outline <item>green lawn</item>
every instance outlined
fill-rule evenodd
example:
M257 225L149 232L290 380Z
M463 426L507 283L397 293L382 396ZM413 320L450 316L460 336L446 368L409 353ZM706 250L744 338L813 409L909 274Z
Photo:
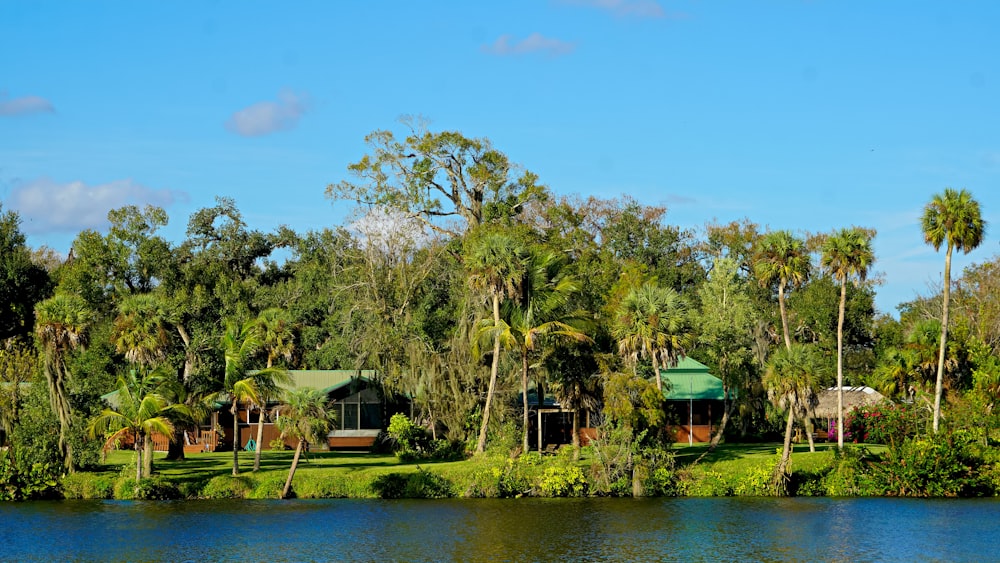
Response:
M448 462L401 463L394 455L359 452L332 452L320 451L302 456L293 486L300 497L377 497L373 486L379 478L391 473L406 474L426 470L452 481L458 491L465 490L475 479L475 473L484 466L477 459ZM184 461L166 461L160 453L155 460L155 473L187 495L274 498L284 481L291 463L293 451L263 451L261 471L252 473L253 452L240 452L241 479L231 479L232 452L191 454ZM723 444L695 465L691 464L707 449L707 445L674 444L673 450L678 470L687 476L687 494L706 495L753 493L755 484L761 481L776 461L780 443L755 443L751 444ZM816 443L816 453L809 453L807 444L795 444L791 467L794 472L816 473L831 463L836 444ZM134 466L134 453L130 451L114 451L109 454L105 463L93 473L94 477L113 478L120 474L129 476ZM591 461L586 456L578 463L586 471ZM876 452L884 448L876 446L868 448Z

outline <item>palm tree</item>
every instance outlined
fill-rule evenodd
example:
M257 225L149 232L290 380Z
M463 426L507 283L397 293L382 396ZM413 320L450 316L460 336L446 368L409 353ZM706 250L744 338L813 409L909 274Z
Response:
M946 188L943 194L936 194L929 203L925 206L921 224L925 242L931 245L938 251L944 242L946 247L943 287L943 302L933 418L933 432L938 433L948 326L951 276L951 259L953 250L957 249L967 254L982 243L987 223L982 219L979 204L966 189L957 190Z
M149 368L165 359L170 340L165 319L167 315L163 301L152 294L130 294L118 304L118 314L113 325L113 341L117 349L131 363L137 366ZM147 476L152 473L154 443L152 439L144 441L145 449L143 457L145 465L144 472ZM170 441L175 441L179 437L173 436Z
M866 279L869 268L874 261L874 254L871 243L872 236L870 232L857 227L843 229L823 241L822 264L840 283L840 296L837 333L837 405L838 449L843 449L843 352L843 329L845 317L847 289L847 281L853 278L859 283Z
M687 307L679 294L674 289L661 287L652 282L648 282L630 291L621 302L612 325L612 336L618 341L620 354L632 364L634 372L639 357L649 358L652 364L657 389L662 391L662 379L659 370L676 364L678 358L683 356L690 333L687 324Z
M501 302L515 295L519 281L524 278L525 262L523 247L515 237L505 232L492 230L485 230L467 238L465 259L469 274L469 283L473 290L479 291L487 296L492 306L495 335L490 377L476 449L476 453L482 453L485 449L487 431L497 380L502 340L501 333L505 330L500 312Z
M164 360L169 343L169 334L165 320L166 314L163 301L152 294L136 294L125 297L118 305L118 313L113 326L113 341L118 351L123 354L128 361L143 366L148 366Z
M91 319L91 313L84 299L74 294L58 294L53 297L39 303L36 307L36 331L44 356L44 371L48 384L50 403L60 422L59 447L66 468L69 472L74 472L72 448L68 441L68 436L72 422L72 410L67 389L71 375L66 366L66 354L84 344Z
M322 391L306 387L288 393L285 402L278 410L277 422L283 437L291 437L298 440L290 469L281 494L282 499L287 498L291 488L291 484L305 443L320 443L329 432L335 421L335 414L333 410L328 408L328 398Z
M578 326L584 319L580 312L566 312L562 311L572 294L579 290L579 284L562 270L564 263L558 254L548 251L530 253L521 289L518 299L507 301L499 327L487 318L480 326L483 337L500 337L502 346L518 349L521 363L522 419L522 451L528 451L529 414L528 409L528 379L530 367L530 356L537 351L547 337L554 337L562 340L582 342L591 340Z
M808 278L810 266L810 257L803 241L793 236L789 231L782 230L768 233L762 236L757 245L754 267L755 273L761 285L769 287L778 284L778 299L784 339L786 349L790 349L792 345L789 328L785 299L786 288L802 285Z
M136 479L150 476L152 463L147 459L153 452L143 446L152 440L153 432L173 438L174 425L169 416L171 412L187 413L186 407L174 401L170 388L172 384L169 371L163 369L150 371L139 368L119 376L117 382L117 392L114 396L112 408L106 408L89 423L88 430L93 439L100 435L106 437L105 448L127 436L133 437L136 454Z
M256 328L258 332L261 345L267 356L265 371L273 371L274 360L282 358L287 362L291 360L294 349L294 332L292 324L283 310L276 308L270 308L261 312L256 320ZM267 401L274 397L263 392L260 397L261 401L258 406L260 410L256 438L256 445L254 453L254 472L258 471L260 467L263 433L264 417ZM290 380L286 372L282 375L277 376L284 381ZM264 385L262 391L276 388L271 385Z
M259 348L259 336L253 322L239 323L231 319L226 321L222 342L224 352L225 368L222 392L227 394L231 404L230 411L233 417L233 460L232 475L236 477L239 473L238 455L240 446L238 408L239 402L260 404L261 391L258 385L258 380L250 371L247 364Z
M767 364L762 382L772 402L780 409L788 411L781 459L775 470L772 483L775 491L779 493L783 492L788 477L791 454L791 439L794 420L796 416L804 417L817 405L817 398L813 390L813 384L823 372L825 364L812 348L796 344L789 348L776 351Z

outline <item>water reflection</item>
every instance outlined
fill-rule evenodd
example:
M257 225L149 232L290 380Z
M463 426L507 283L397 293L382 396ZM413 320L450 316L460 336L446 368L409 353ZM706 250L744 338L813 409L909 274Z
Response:
M112 502L78 501L0 504L0 561L193 561L226 560L257 561L678 561L979 561L996 559L991 541L1000 506L996 500L925 501L892 499L557 499L402 501L287 501Z

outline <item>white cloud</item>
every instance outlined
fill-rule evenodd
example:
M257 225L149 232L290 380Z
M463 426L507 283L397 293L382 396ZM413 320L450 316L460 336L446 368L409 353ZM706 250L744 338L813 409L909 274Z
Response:
M277 101L264 101L249 106L236 112L226 121L225 126L230 131L242 136L259 136L294 128L298 123L300 119L309 109L309 100L307 96L299 95L284 89L279 95Z
M564 55L574 51L576 44L546 37L536 32L519 41L515 41L511 35L502 35L491 45L483 45L483 51L497 55L517 55L543 52L551 56Z
M611 12L618 16L628 16L642 18L664 18L668 15L656 0L561 0L565 4L588 6ZM671 17L683 17L679 14L671 14Z
M100 229L108 224L107 213L112 209L131 204L138 205L150 204L163 207L188 199L186 193L165 189L153 189L127 179L91 186L79 181L59 183L47 178L41 178L12 188L8 200L9 207L20 214L24 231L29 234L39 234L59 232L73 232L85 229Z
M46 99L36 96L27 96L10 99L6 99L5 93L0 93L0 116L15 116L39 113L54 113L56 108Z

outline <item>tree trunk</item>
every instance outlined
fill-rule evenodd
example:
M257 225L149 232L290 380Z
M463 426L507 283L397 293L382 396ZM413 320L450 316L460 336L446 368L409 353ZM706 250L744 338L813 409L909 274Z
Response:
M572 414L572 444L574 451L574 460L578 460L580 456L580 451L581 447L580 438L579 415L580 409L575 407Z
M232 438L233 450L233 457L232 476L238 476L239 472L238 457L240 445L238 420L238 409L237 400L234 398L232 402L231 412L233 417L233 434Z
M951 259L953 247L953 243L949 239L945 260L943 291L943 305L941 325L941 332L935 391L935 397L933 417L933 432L938 434L941 408L941 402L943 391L943 376L946 350L947 332L949 317L950 283L950 277Z
M134 445L134 449L136 453L136 480L138 481L142 478L143 458L142 460L143 455L142 436L138 432L135 434Z
M187 384L192 374L194 363L194 352L191 345L190 337L183 325L178 323L176 326L178 333L181 338L184 345L185 355L183 370L182 381Z
M662 380L655 352L650 353L651 361L654 373L655 380L657 387L658 391L662 394L663 389Z
M497 380L501 344L499 333L495 338L494 348L491 369L491 374L486 399L480 431L478 438L476 452L478 454L484 452L487 438L487 431L490 415L491 406ZM495 293L492 298L495 327L499 327L500 318L499 305L499 298Z
M814 436L813 438L814 430L814 426L811 418L807 413L803 420L803 425L804 425L810 450L810 453L815 453Z
M785 301L785 293L786 281L783 277L779 283L778 293L779 309L781 318L784 342L787 350L791 348L791 340L788 325L787 313Z
M260 469L261 455L262 446L261 442L263 437L263 431L265 408L261 406L260 410L256 436L256 445L254 455L254 464L253 471L255 472Z
M303 447L304 440L299 438L293 458L291 467L280 497L282 499L288 498L291 488L292 481L298 464Z
M785 433L781 460L775 469L772 481L772 486L776 494L783 494L785 485L788 477L788 468L791 457L791 441L794 419L794 408L789 404L789 409Z
M724 401L724 407L723 416L718 430L712 438L707 449L693 462L696 464L718 447L729 420L731 416L731 412L735 405L735 401L728 401ZM726 390L725 396L728 397L728 390Z
M153 470L153 460L155 445L152 435L146 435L143 439L144 446L143 467L143 477L151 477Z
M837 367L837 407L838 449L843 451L843 437L844 417L843 394L843 329L845 317L846 301L846 274L840 278L841 286L841 290L838 320L837 343L838 348Z
M523 421L522 419L523 429L522 453L527 453L529 450L529 423L528 400L527 392L528 390L528 354L526 349L522 353L522 391Z
M180 423L175 423L175 428L171 439L168 444L167 454L165 459L171 461L181 461L185 459L184 448L185 439L184 438L184 428Z

